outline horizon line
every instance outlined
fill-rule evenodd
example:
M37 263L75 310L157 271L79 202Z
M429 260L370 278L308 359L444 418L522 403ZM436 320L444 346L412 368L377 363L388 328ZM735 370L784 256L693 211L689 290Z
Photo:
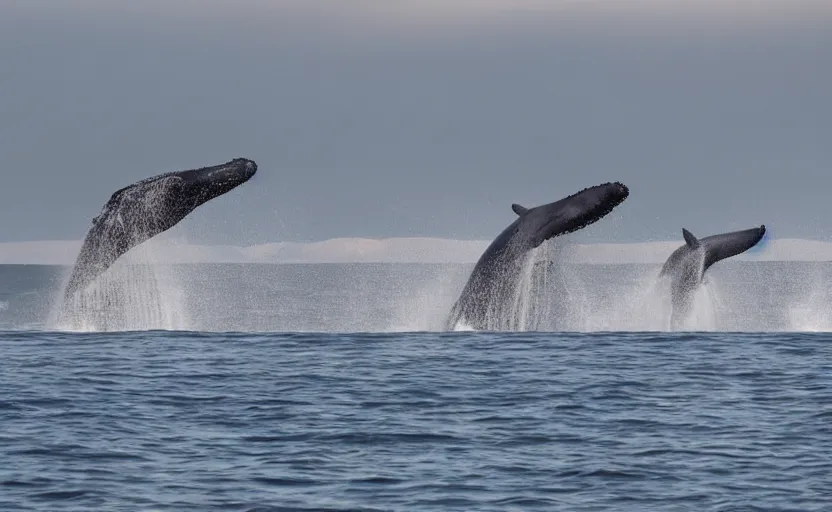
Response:
M390 237L384 238L344 237L312 242L272 242L244 245L191 243L181 236L169 236L161 235L138 246L124 256L127 261L161 264L192 263L472 263L477 261L491 241L427 237ZM575 263L603 264L630 263L661 263L677 248L685 243L680 240L667 240L640 242L603 242L571 243L564 239L566 243L556 245L560 251L558 258ZM82 240L41 240L22 242L0 242L0 264L72 265L81 249ZM767 239L766 241L734 259L757 261L832 261L832 242L795 238Z

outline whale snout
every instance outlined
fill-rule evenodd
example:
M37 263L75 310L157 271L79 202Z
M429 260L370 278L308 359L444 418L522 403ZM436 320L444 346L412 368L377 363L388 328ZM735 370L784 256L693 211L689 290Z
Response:
M599 203L603 205L605 209L620 205L629 195L629 188L621 182L613 182L601 185L595 188L597 191L594 196Z
M191 193L203 202L223 194L247 182L257 172L258 166L253 160L242 158L237 158L223 164L200 169L180 172L179 176L191 189Z
M258 167L255 161L249 159L243 158L236 158L231 162L231 166L235 171L235 172L240 174L243 180L247 180L253 176L257 171Z
M238 159L245 171L253 174L257 171L258 167L256 163L252 160L246 159Z
M250 160L246 160L243 167L243 173L246 180L247 180L254 176L258 170L258 166L254 161Z
M620 202L626 199L629 195L629 190L627 186L620 182L615 182L610 184L610 194L616 199Z

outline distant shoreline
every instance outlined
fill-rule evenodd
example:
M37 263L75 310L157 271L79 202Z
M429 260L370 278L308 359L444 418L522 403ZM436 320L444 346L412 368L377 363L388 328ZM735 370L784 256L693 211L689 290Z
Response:
M339 238L316 242L283 242L243 246L191 244L164 236L147 242L127 255L132 261L148 263L250 263L273 264L362 263L475 263L490 242L478 240L459 240L421 237L373 239L365 238ZM565 245L559 258L574 263L601 264L661 264L673 250L681 245L682 241L659 241L657 242L577 244ZM82 241L59 241L14 242L0 243L0 264L73 265ZM794 239L767 240L762 247L739 256L735 259L749 261L832 261L832 243L814 240Z

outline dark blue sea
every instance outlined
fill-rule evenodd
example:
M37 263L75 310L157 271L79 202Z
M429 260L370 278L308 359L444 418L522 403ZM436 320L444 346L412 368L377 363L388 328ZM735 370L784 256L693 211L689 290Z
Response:
M56 326L52 313L65 268L0 265L0 511L301 511L305 510L544 511L832 511L832 338L810 297L801 303L798 291L765 292L731 283L755 281L758 270L719 274L702 300L717 303L701 317L706 333L631 330L633 311L642 310L642 322L664 314L640 293L627 295L631 310L610 308L610 282L569 294L581 306L566 311L576 326L591 326L607 313L622 323L613 332L440 332L432 327L464 281L466 269L374 266L200 267L161 274L129 273L141 293L121 290L127 309L92 314L89 325ZM630 293L644 269L595 269L619 277L617 291ZM740 333L719 329L729 321L750 324L769 317L762 331ZM758 294L741 304L732 293ZM815 270L800 269L812 282Z

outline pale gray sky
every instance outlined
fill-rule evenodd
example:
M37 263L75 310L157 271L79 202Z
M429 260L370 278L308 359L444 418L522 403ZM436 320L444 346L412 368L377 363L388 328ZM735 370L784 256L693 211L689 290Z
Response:
M631 187L631 197L608 219L581 234L583 241L679 240L682 225L700 236L767 223L775 236L830 239L832 214L832 4L819 0L666 0L398 0L238 0L144 0L140 2L101 0L8 0L0 5L0 241L82 239L92 218L115 189L156 173L219 163L241 155L258 161L260 173L245 186L198 209L181 227L194 242L248 243L320 240L335 237L433 236L489 240L514 219L509 205L546 203L603 181L619 180Z

